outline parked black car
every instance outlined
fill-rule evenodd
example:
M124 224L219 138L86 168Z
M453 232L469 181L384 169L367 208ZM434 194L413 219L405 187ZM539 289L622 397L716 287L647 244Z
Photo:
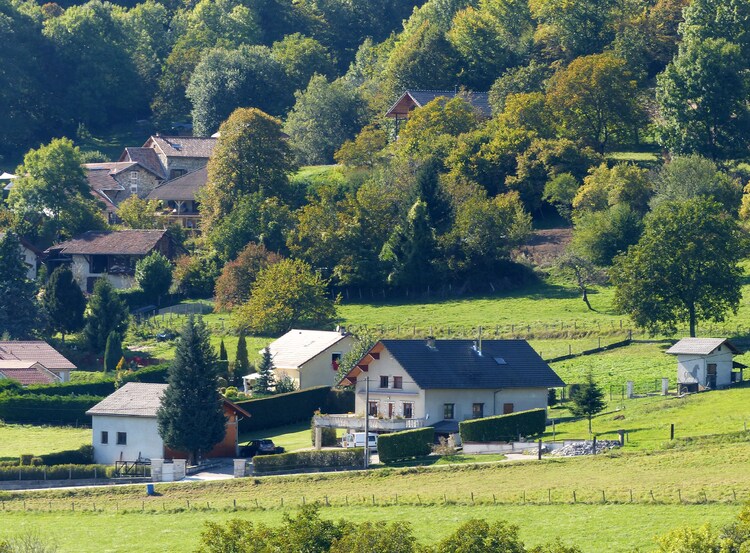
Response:
M241 456L246 457L252 457L256 455L278 454L284 452L284 448L275 445L273 441L269 439L262 439L260 440L253 440L248 444L241 447L240 452Z

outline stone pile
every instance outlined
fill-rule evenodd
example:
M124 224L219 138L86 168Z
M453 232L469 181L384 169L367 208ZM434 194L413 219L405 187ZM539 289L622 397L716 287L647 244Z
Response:
M594 454L592 441L581 442L568 444L552 452L551 455L558 456L573 456L590 455ZM607 451L610 449L620 447L620 442L616 440L597 440L596 445L596 455Z

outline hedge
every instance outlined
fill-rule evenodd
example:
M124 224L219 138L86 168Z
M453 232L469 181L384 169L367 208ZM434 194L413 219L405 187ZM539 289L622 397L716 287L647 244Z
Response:
M250 413L251 417L241 419L239 425L240 432L248 432L276 427L311 419L316 410L324 410L330 387L322 386L299 391L239 402L237 404Z
M30 386L15 393L17 395L24 395L33 394L53 396L85 395L98 396L107 396L115 391L114 379L104 381L87 383L67 383Z
M350 413L355 411L355 395L353 389L338 389L332 388L327 396L325 404L322 410L323 413Z
M98 478L108 478L112 476L114 471L114 467L107 465L89 465L68 464L49 467L39 466L28 466L0 467L0 481L37 480L58 480Z
M60 396L35 394L19 395L6 393L0 393L0 419L6 422L38 424L88 424L91 418L84 413L100 401L103 397L90 395L76 396Z
M92 464L94 459L93 450L93 445L86 444L74 450L68 450L41 455L39 456L43 465L50 466L67 464L78 465L83 465Z
M162 363L139 369L131 374L125 375L123 382L129 382L154 383L165 383L167 382L170 363Z
M543 433L545 429L547 416L546 409L535 409L506 415L495 416L460 422L459 427L461 440L465 442L485 442L508 441L516 440L519 436L530 437Z
M377 439L377 446L379 458L381 462L387 463L403 459L428 455L431 451L431 447L434 442L435 436L434 428L430 427L417 429L381 435Z
M272 455L260 455L253 458L254 473L281 471L302 468L328 468L359 467L363 465L364 459L364 448L352 448L350 449L326 450L312 450Z

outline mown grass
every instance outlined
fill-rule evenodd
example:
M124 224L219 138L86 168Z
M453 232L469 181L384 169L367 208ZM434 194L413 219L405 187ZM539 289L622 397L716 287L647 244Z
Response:
M367 520L383 524L394 521L410 521L416 538L423 543L433 543L455 531L460 524L469 519L506 520L519 526L521 538L529 546L547 542L557 537L569 543L577 543L585 553L608 551L619 553L631 552L634 548L653 549L655 536L697 520L722 526L732 521L740 510L736 505L680 505L549 505L403 506L341 506L322 509L321 516L326 519ZM106 512L0 513L0 538L26 531L42 533L60 545L59 553L89 553L195 551L205 521L221 522L234 518L251 519L254 523L281 524L284 514L294 514L294 509L267 510L206 512L197 510L177 513L122 513Z
M289 452L312 447L312 438L310 422L303 422L295 424L259 431L244 433L240 436L240 443L244 444L252 440L263 439L272 439L275 445L283 447Z
M82 445L91 443L91 430L84 428L6 424L0 423L0 458L11 457L17 457L23 454L31 454L38 455L79 448Z

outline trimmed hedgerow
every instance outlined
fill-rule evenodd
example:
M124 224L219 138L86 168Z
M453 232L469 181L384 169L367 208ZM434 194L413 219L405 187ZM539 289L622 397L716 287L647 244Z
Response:
M434 428L429 427L387 434L378 436L377 445L379 458L381 462L387 463L399 460L428 455L431 451L431 447L434 442L435 436Z
M115 391L114 379L96 382L84 383L68 383L30 386L20 392L16 392L16 395L26 395L33 394L53 396L85 395L96 396L107 396Z
M297 469L342 468L358 467L363 465L364 459L364 448L352 448L350 449L328 450L312 450L272 455L253 456L254 473L281 471Z
M112 476L115 467L104 465L90 465L66 464L65 465L47 466L20 466L6 467L0 466L0 481L27 480L64 480L71 479L108 478Z
M93 445L86 444L74 450L68 450L41 455L39 457L43 465L51 466L56 465L70 464L75 465L83 465L92 464L94 459L93 450Z
M324 408L330 387L323 386L246 401L236 402L252 416L240 420L239 428L241 432L248 432L276 427L311 419L315 412Z
M491 442L516 440L519 436L530 437L543 433L546 425L546 409L535 409L526 411L460 422L459 427L461 440L465 442Z
M76 396L60 396L33 394L21 395L15 395L3 392L0 396L0 420L11 423L54 424L86 424L90 423L90 418L85 412L100 401L103 397L90 395Z

